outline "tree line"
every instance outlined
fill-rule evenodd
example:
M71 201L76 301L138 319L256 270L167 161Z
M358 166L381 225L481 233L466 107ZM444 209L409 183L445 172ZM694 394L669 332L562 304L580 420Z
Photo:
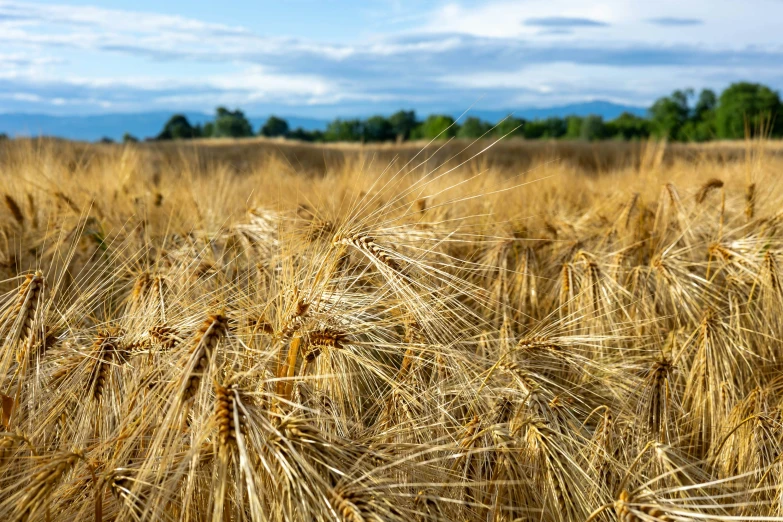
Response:
M573 139L590 140L613 139L630 140L651 138L698 142L716 139L741 139L748 135L783 137L783 119L778 117L783 107L779 93L762 84L739 82L731 85L718 95L710 89L704 89L697 95L692 89L678 90L655 101L644 118L627 112L614 119L606 121L599 115L556 117L532 120L510 117L494 125L473 116L458 123L450 115L434 114L420 121L414 111L401 110L388 117L379 115L363 119L334 119L322 130L291 129L286 120L273 115L255 132L242 110L217 109L214 120L203 125L191 125L186 116L179 114L172 116L155 139L160 140L223 137L239 138L252 136L279 137L315 142L377 142L458 138L473 139L484 137L522 137L526 139ZM125 141L135 141L134 137L126 134Z

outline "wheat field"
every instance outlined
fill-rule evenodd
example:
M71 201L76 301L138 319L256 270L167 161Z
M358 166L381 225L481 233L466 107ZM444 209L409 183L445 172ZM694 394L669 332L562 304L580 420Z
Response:
M551 158L518 163L508 153L501 166L490 161L492 149L432 162L422 154L390 159L367 153L347 156L316 173L298 167L294 156L263 154L237 168L192 146L94 146L15 140L0 148L3 200L0 212L0 378L3 431L0 435L0 516L3 520L420 521L783 521L783 362L782 358L783 164L778 145L748 141L730 159L714 154L715 145L669 159L667 144L640 143L635 162L587 173L576 163Z

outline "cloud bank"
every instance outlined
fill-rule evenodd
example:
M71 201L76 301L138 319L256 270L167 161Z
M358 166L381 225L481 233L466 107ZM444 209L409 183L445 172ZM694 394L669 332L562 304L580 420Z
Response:
M779 89L783 84L783 50L774 21L783 18L783 1L757 0L743 6L727 0L636 2L609 0L589 5L571 0L554 0L546 4L497 0L478 4L444 3L398 15L391 31L320 42L301 34L271 36L238 20L236 24L214 23L185 16L64 4L60 5L0 0L0 110L60 113L161 110L210 110L218 104L240 106L249 111L280 107L294 113L330 116L413 107L423 111L460 109L478 102L485 109L510 109L521 106L542 106L596 99L644 105L677 87L720 88L740 79L760 81ZM263 13L249 11L246 17L262 17Z

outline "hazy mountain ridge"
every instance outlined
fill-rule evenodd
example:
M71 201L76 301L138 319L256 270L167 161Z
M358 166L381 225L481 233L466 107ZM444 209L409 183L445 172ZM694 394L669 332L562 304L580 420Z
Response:
M36 136L40 135L61 137L76 140L96 141L105 136L119 141L126 132L140 139L157 136L172 113L166 112L148 112L144 113L115 113L79 116L75 115L60 116L56 115L17 113L0 114L0 132L13 136ZM299 127L309 130L325 128L327 121L309 118L290 117L286 118L294 128ZM192 124L202 124L215 118L210 114L193 112L184 114ZM255 131L265 122L267 116L249 118Z
M76 140L94 141L106 136L118 141L127 132L141 139L156 136L173 113L160 111L139 113L115 113L88 115L57 115L22 113L0 113L0 133L5 133L11 136L36 136L40 135L53 136ZM472 110L465 116L475 116L494 123L512 113L515 117L529 119L539 119L555 116L563 117L570 115L584 116L590 114L597 114L611 120L626 111L639 115L645 115L647 109L642 107L621 105L606 101L592 101L588 102L541 108L528 108L516 110ZM294 129L300 127L308 131L325 129L330 120L297 116L280 116L288 121L290 128ZM213 119L213 114L186 111L185 115L192 124L202 124ZM266 120L268 115L248 117L255 132ZM462 112L456 112L454 116L459 116ZM421 112L420 117L427 115Z
M548 107L501 111L502 110L478 110L472 111L465 116L475 116L493 123L511 114L515 117L529 120L544 119L549 117L584 116L595 114L601 116L607 120L614 119L624 112L629 112L638 116L646 116L648 108L644 107L618 104L611 102L598 100L595 101Z

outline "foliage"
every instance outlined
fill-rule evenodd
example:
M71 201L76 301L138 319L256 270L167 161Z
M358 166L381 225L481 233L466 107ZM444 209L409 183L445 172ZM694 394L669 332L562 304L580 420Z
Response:
M239 138L248 137L253 135L252 127L242 111L238 109L231 111L223 107L218 107L216 111L216 116L214 122L214 129L211 134L212 137L222 137Z
M565 138L570 139L580 139L583 118L579 116L571 115L566 118L566 131Z
M694 108L693 114L693 118L698 121L708 120L713 112L714 113L718 103L718 98L714 91L709 89L705 89L700 92L699 98Z
M494 132L497 137L504 137L508 138L520 136L523 136L525 124L526 124L525 120L509 116L508 116L497 124Z
M654 137L661 139L679 140L683 138L682 131L688 120L690 113L688 105L688 97L694 93L689 89L684 91L680 90L674 91L671 96L659 98L649 110L651 126L651 132Z
M606 137L615 138L619 138L627 140L642 139L647 138L650 133L650 122L646 119L627 112L625 112L615 119L605 123L605 133Z
M705 89L702 90L696 103L690 113L689 119L682 128L680 138L681 140L700 142L707 141L716 137L715 119L715 113L718 101L716 95L713 90Z
M523 124L521 129L522 135L525 139L532 140L545 138L545 136L547 129L544 120L537 119L535 120L522 120Z
M543 123L545 130L543 136L544 138L555 139L563 137L567 132L567 124L564 119L556 117L550 117L545 119Z
M122 141L124 143L136 143L140 140L133 135L127 132L123 134Z
M443 140L455 137L457 133L458 128L453 117L446 115L431 115L420 125L415 129L414 134L416 138L428 140L439 139Z
M431 115L420 123L414 110L401 110L388 117L377 115L367 118L335 119L328 124L325 131L308 132L302 129L291 131L286 120L271 115L259 131L262 136L284 136L305 141L360 142L368 143L420 139L451 138L476 139L480 137L523 137L530 140L545 139L597 140L602 139L638 140L650 137L675 141L706 141L717 138L738 139L745 137L747 132L752 136L762 133L777 137L783 136L783 119L780 115L782 105L778 93L763 85L743 82L730 85L719 97L710 89L703 89L693 104L694 90L675 90L671 95L659 98L649 109L647 119L625 112L613 120L605 121L594 116L551 117L532 121L509 117L495 124L470 116L459 126L450 115ZM249 122L241 110L230 111L221 107L216 110L216 120L192 128L183 115L174 115L157 139L184 139L192 137L244 137L253 135Z
M606 137L606 127L602 117L597 115L587 115L582 121L580 132L580 139L587 141L593 141L602 139Z
M329 123L324 133L324 137L325 141L361 141L363 138L363 126L361 120L357 119L337 119Z
M397 141L403 141L411 138L411 134L418 125L419 123L417 119L415 111L410 110L408 111L402 110L392 114L389 118L389 122L392 128L392 131Z
M742 139L746 134L746 129L752 136L769 130L773 136L783 136L783 114L781 114L781 100L779 94L768 87L760 84L754 83L741 82L732 85L721 93L715 116L715 122L718 137L722 139Z
M555 117L550 117L543 120L537 120L527 121L522 128L522 134L527 139L556 139L565 136L568 130L566 120Z
M363 122L361 126L362 137L364 142L381 142L394 140L396 136L394 129L390 121L383 116L377 115L370 118Z
M194 128L190 123L185 115L181 114L175 114L168 120L163 129L156 139L161 140L167 140L190 139L198 136Z
M267 137L275 137L286 136L289 132L289 126L287 121L275 116L270 116L260 130L260 135Z
M300 127L292 131L289 131L286 137L292 139L308 142L320 141L324 141L324 133L318 130L312 131L308 131Z
M458 138L473 139L484 137L491 131L492 125L476 117L468 117L460 127L456 135Z

